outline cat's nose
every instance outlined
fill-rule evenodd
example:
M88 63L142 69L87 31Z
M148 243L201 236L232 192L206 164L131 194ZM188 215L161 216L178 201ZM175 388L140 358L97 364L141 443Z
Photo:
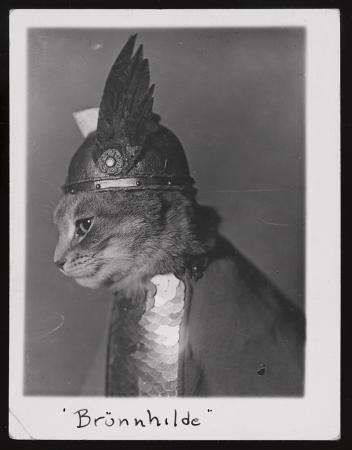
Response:
M57 266L58 267L59 267L62 271L65 263L66 263L66 259L65 258L63 259L54 261L54 262Z

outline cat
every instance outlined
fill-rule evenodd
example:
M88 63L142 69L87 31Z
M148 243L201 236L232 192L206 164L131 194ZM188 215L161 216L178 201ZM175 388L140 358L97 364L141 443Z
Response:
M180 360L179 395L303 395L305 324L303 313L257 268L217 232L221 220L213 208L199 205L193 196L177 190L137 190L133 191L113 190L84 192L63 195L55 211L54 220L59 230L59 238L54 258L61 271L82 286L93 288L105 285L115 294L115 308L130 308L133 319L136 310L143 314L145 302L153 287L151 280L153 276L172 273L186 282L185 315L187 342ZM125 382L131 379L127 368L129 364L121 347L119 360L115 354L115 364L108 367L107 395L136 395L134 384L128 392ZM113 328L121 332L111 339L127 343L135 334L134 322L118 310L113 315ZM204 277L197 273L194 261L204 261ZM188 273L193 273L193 281L189 281Z

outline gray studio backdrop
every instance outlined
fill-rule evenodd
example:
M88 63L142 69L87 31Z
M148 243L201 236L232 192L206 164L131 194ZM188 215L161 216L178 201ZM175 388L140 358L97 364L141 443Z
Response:
M144 43L145 56L149 58L152 82L156 84L155 111L161 115L163 123L177 134L187 153L193 177L197 180L200 202L215 206L223 218L222 232L279 286L297 305L304 306L304 29L224 29L118 30L87 29L31 30L28 36L28 129L26 326L25 393L32 395L60 395L103 394L105 344L110 295L102 289L93 291L79 286L61 274L52 262L58 232L52 223L52 212L60 196L70 158L83 140L71 114L75 111L98 106L107 75L116 56L131 33L138 32L138 43Z

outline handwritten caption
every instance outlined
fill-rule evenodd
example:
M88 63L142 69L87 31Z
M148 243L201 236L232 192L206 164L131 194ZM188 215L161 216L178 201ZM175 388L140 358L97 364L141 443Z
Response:
M81 428L94 427L139 427L143 428L150 427L195 427L200 426L202 422L199 417L192 415L190 411L182 412L175 409L168 415L164 416L153 414L151 410L148 409L143 413L137 417L116 416L110 411L106 411L102 416L93 416L86 407L73 412L75 427L81 429ZM207 413L211 413L212 409L207 409ZM66 408L63 408L63 412L66 413Z

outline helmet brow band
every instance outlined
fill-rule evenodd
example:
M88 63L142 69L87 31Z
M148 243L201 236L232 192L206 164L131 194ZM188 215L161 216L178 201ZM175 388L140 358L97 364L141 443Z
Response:
M64 185L63 189L65 193L74 193L82 191L95 191L121 189L147 189L170 188L190 188L195 181L190 177L174 177L156 176L154 177L122 178L100 179L85 181Z

